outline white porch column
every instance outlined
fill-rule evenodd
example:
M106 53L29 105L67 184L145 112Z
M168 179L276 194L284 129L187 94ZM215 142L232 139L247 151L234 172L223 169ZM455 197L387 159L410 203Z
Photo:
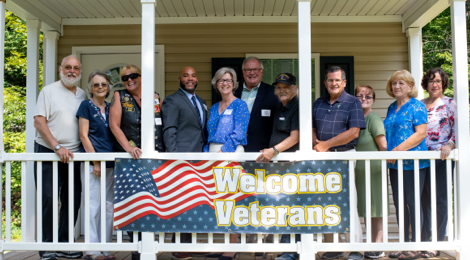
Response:
M409 63L410 71L415 81L416 86L418 90L418 95L417 99L424 99L424 91L421 86L421 82L423 74L423 66L422 43L422 28L409 28L405 31L408 38Z
M43 32L43 36L44 34L43 43L43 86L48 85L56 81L57 65L57 50L59 35L58 31L47 31Z
M299 118L301 118L300 122L299 150L302 152L312 151L312 111L311 88L312 84L311 79L311 15L311 0L298 0L298 46L299 68L298 82L299 100ZM315 259L316 249L313 239L313 234L302 234L301 236L300 249L300 260Z
M142 116L141 114L142 122L142 132L141 134L143 157L148 157L150 153L155 150L154 137L154 130L155 126L154 117L154 97L155 75L154 76L155 68L155 10L156 0L141 0L142 6L142 39L141 43L142 51L141 50L142 60L141 68L142 74Z
M142 97L141 134L143 157L147 157L155 150L154 137L154 130L155 126L154 117L154 110L155 62L155 10L156 0L141 0L142 8L142 38L141 45L142 49L141 54L142 65L141 63L142 79ZM156 255L154 245L154 232L142 232L141 260L156 260Z
M39 40L41 24L41 21L37 20L26 20L27 34L27 65L26 94L26 153L34 153L34 140L36 131L34 127L34 112L38 93L39 77ZM27 176L29 177L21 182L26 184L26 187L22 187L22 236L25 242L35 242L35 212L35 187L33 175L34 167L33 162L27 162Z
M298 38L299 72L298 79L299 95L299 118L301 118L299 128L300 126L300 139L299 141L300 145L299 149L304 152L312 150L312 112L311 89L312 84L311 79L311 16L310 12L311 0L298 0Z
M469 121L468 78L467 40L466 13L465 0L448 0L451 6L452 42L453 72L454 95L457 105L458 120L455 120L456 124L456 146L459 152L456 167L457 168L455 184L458 190L457 195L457 222L458 228L456 236L460 243L460 250L457 254L457 259L467 259L470 254L470 233L467 231L470 230L470 222L467 220L470 215L470 205L466 199L470 197L470 191L466 184L470 182L470 176L468 172L470 165L468 158L470 157Z

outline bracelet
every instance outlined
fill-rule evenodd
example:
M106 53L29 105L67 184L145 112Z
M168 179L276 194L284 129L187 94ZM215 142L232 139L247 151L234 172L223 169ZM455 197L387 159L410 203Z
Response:
M452 150L453 148L453 144L451 142L447 142L446 145L448 145Z
M274 146L272 147L276 156L278 154L280 153L278 149Z

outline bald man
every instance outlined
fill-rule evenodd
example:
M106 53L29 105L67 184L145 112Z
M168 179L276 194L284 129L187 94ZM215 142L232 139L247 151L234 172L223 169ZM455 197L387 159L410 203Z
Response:
M195 69L191 67L185 67L180 72L178 79L180 87L175 93L165 98L162 105L163 129L163 137L164 143L168 152L201 152L206 142L207 138L205 134L206 130L207 112L207 107L206 103L203 99L196 95L195 91L197 87L198 81L197 75Z

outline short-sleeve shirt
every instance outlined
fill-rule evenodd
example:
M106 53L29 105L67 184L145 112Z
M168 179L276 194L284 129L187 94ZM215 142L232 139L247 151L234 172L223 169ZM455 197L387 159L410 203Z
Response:
M210 108L209 117L207 124L208 134L209 132L208 142L204 148L204 152L208 152L210 143L224 144L221 148L222 152L235 152L238 145L247 145L247 131L250 115L246 102L237 98L219 115L218 111L220 102L216 103Z
M272 147L280 143L290 136L291 132L299 129L299 101L297 96L294 96L284 107L281 102L277 108L276 106L273 123L273 131L270 140L269 147ZM297 143L290 148L285 150L284 152L294 152L299 150L299 143Z
M327 141L348 130L351 128L356 127L362 129L366 128L366 125L361 103L357 98L343 91L339 98L332 104L330 104L330 95L328 94L319 98L314 102L312 112L312 126L316 131L316 136L319 141ZM330 148L335 149L349 147L353 148L356 144L356 138L347 144Z
M396 112L397 106L397 101L393 102L389 107L387 112L387 116L384 122L388 146L386 151L390 151L406 140L415 133L415 127L423 124L427 124L427 113L425 105L416 99L412 97L409 101L401 106L398 112ZM424 138L421 143L407 151L428 151ZM413 160L403 160L403 170L414 170L414 164ZM429 160L419 160L419 169L429 167L430 163ZM398 162L393 163L387 163L387 167L393 169L398 169Z
M82 101L87 99L86 93L80 88L76 87L76 92L74 93L66 88L60 80L44 87L39 94L35 110L34 116L42 116L46 118L47 125L56 141L63 147L73 152L79 152L81 146L81 142L79 138L78 121L76 117L76 113ZM40 145L53 150L53 148L49 146L39 133L37 133L35 141Z
M432 107L427 111L428 121L426 143L428 150L436 150L441 147L446 145L449 141L455 144L455 120L454 116L456 112L456 104L454 100L448 97L443 97ZM425 105L426 98L420 101Z

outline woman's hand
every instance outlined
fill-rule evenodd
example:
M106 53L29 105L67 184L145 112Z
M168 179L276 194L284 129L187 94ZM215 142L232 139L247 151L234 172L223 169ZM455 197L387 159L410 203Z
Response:
M256 162L260 163L269 162L273 156L274 156L275 152L273 148L267 148L267 149L260 150L261 154L256 160Z
M449 155L452 149L449 145L445 145L437 149L437 151L441 151L440 158L443 160L445 160Z
M93 174L99 177L101 176L101 163L98 161L94 161L93 164Z
M142 152L142 150L140 148L136 147L131 147L127 152L131 154L134 160L135 159L139 159Z
M396 159L390 159L386 161L388 162L386 163L390 163L395 164L396 163ZM396 147L390 151L399 151L399 149L396 149L399 147Z

